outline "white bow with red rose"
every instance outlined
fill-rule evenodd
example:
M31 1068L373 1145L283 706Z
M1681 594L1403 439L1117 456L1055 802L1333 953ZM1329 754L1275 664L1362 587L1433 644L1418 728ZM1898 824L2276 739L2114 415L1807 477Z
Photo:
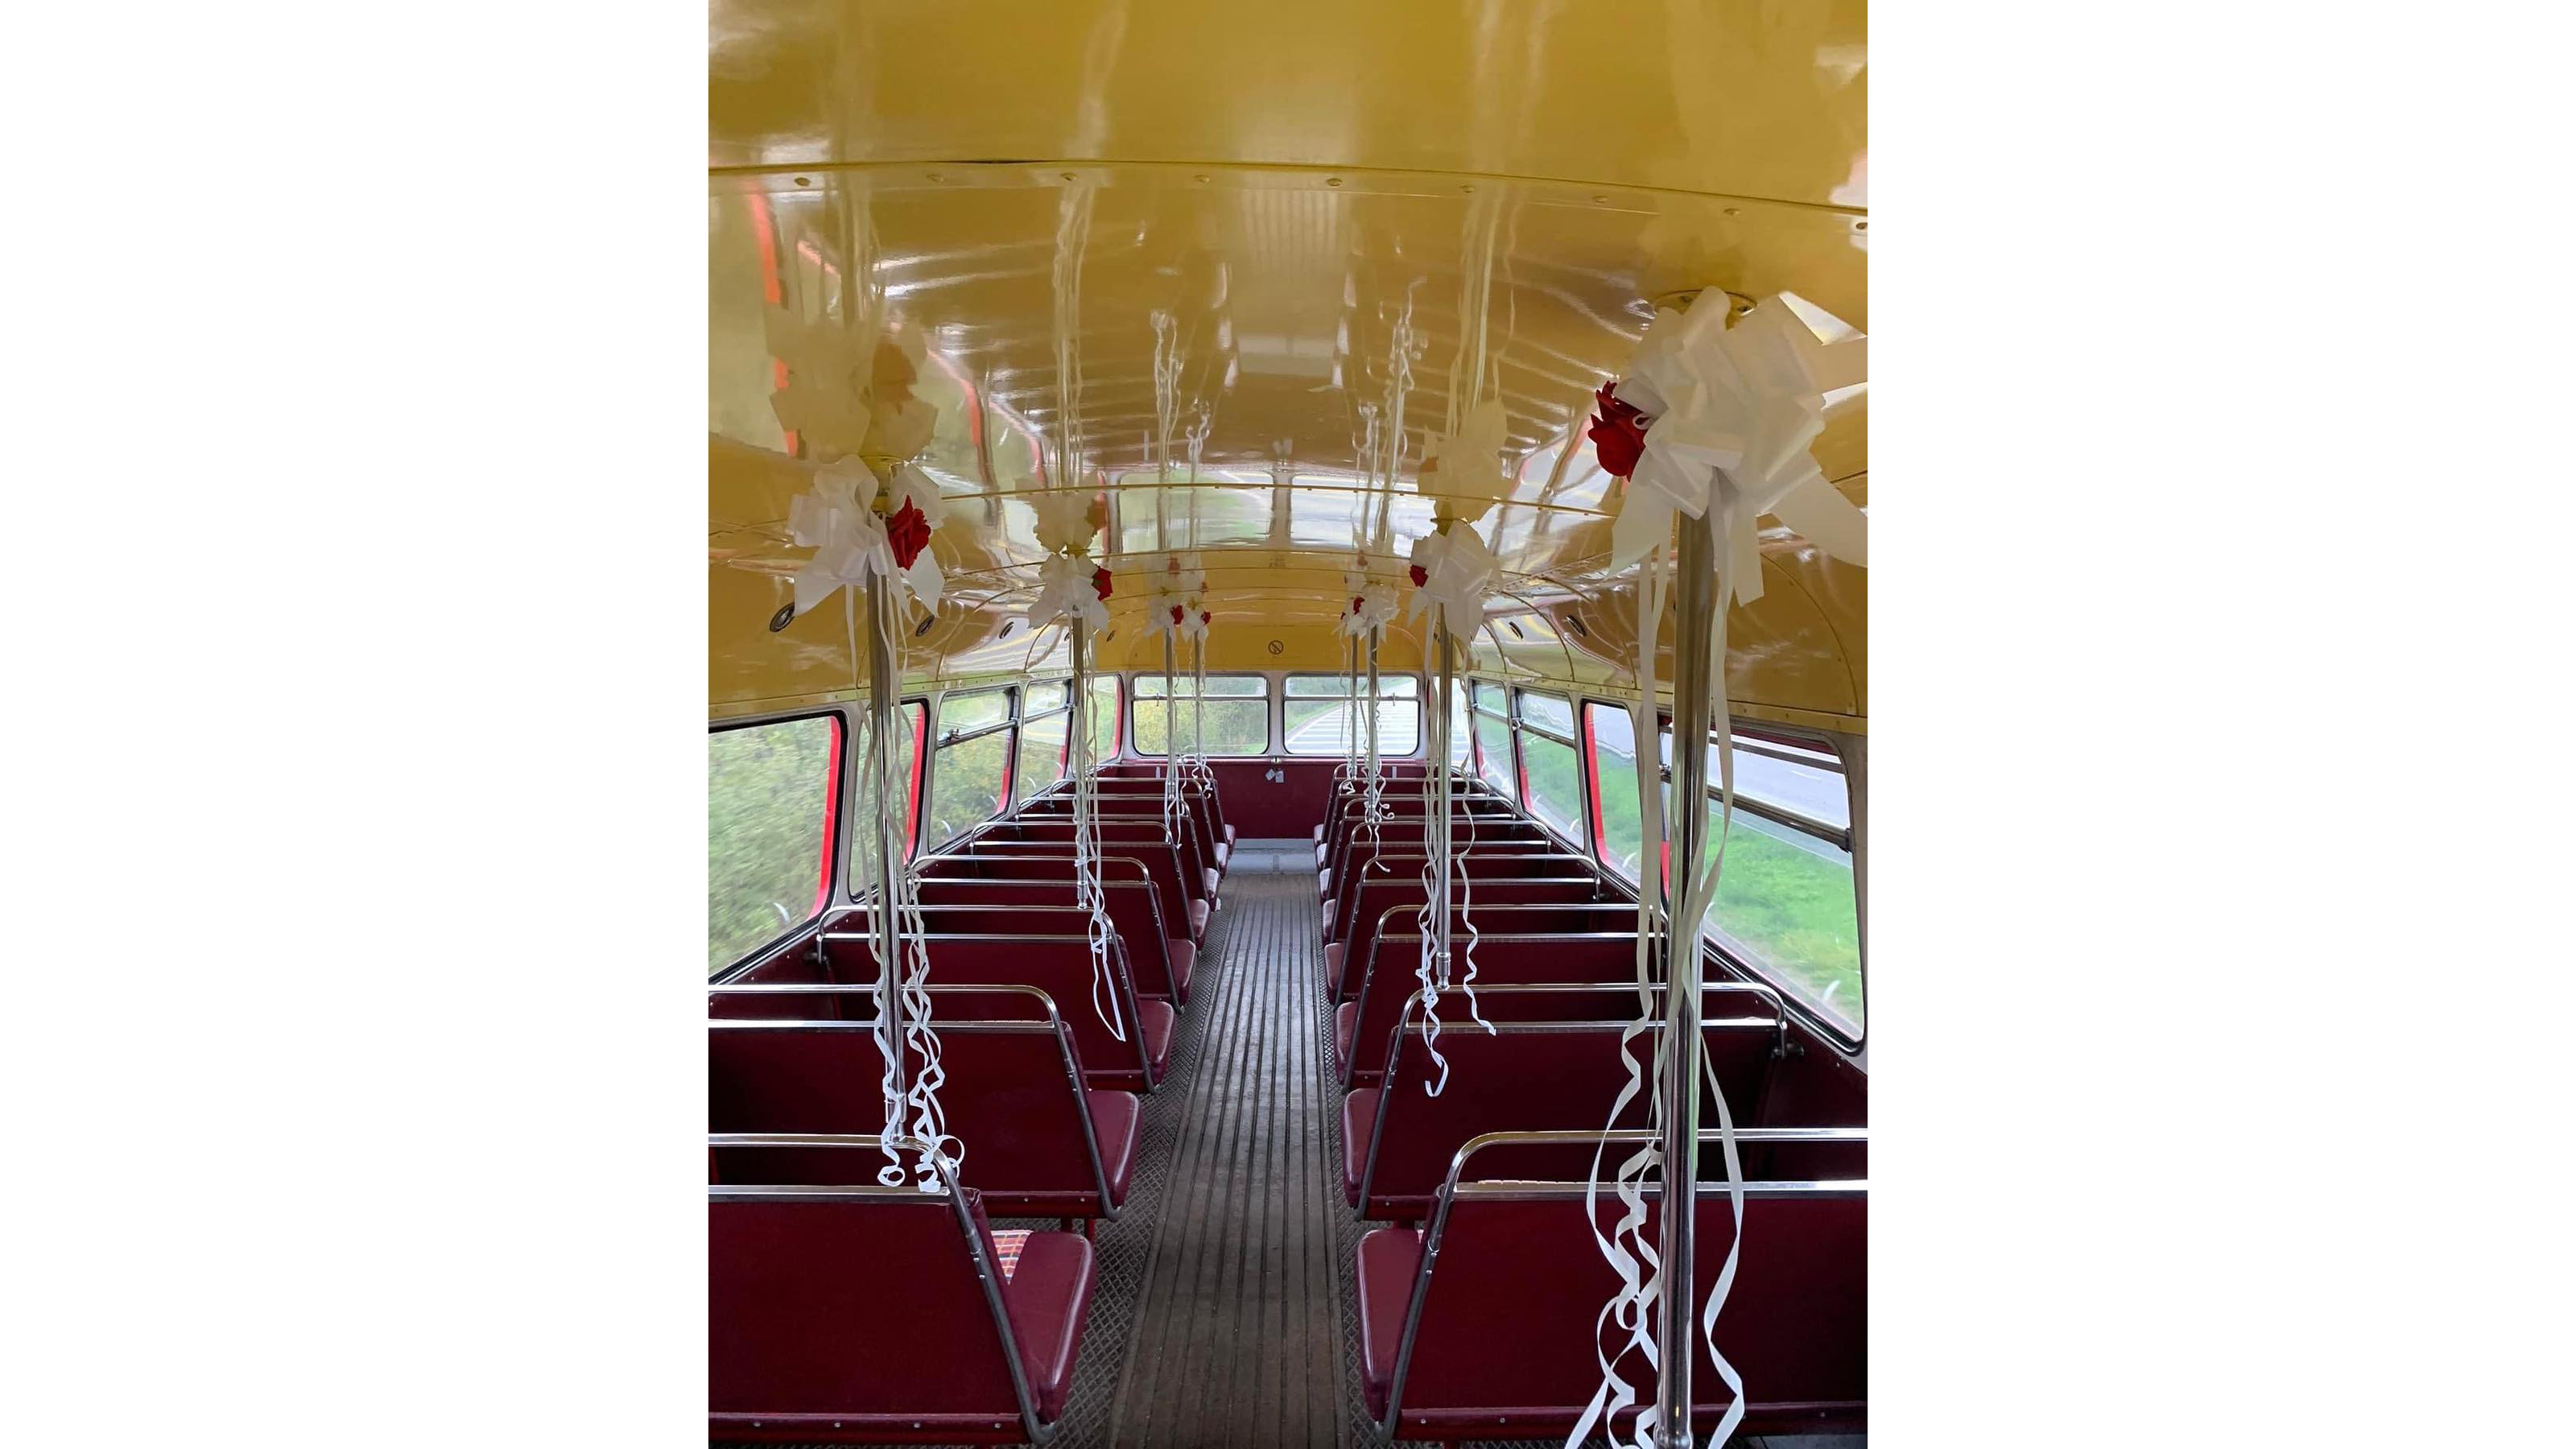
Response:
M796 615L807 615L844 585L862 593L872 573L897 583L926 607L935 609L944 589L944 577L925 541L943 518L945 505L935 485L917 467L894 466L892 486L882 485L875 471L857 457L843 457L816 470L812 490L790 501L789 528L794 543L817 551L794 577ZM918 551L907 565L899 559L893 540L897 534ZM885 516L875 510L881 492L891 506Z
M1766 300L1729 328L1730 296L1715 287L1702 292L1686 312L1658 311L1614 396L1644 414L1644 442L1612 532L1611 568L1635 563L1669 537L1677 514L1707 522L1726 561L1735 601L1751 602L1762 595L1755 519L1768 512L1838 561L1866 566L1866 516L1827 481L1809 449L1828 419L1866 389L1866 337L1812 304L1785 293Z

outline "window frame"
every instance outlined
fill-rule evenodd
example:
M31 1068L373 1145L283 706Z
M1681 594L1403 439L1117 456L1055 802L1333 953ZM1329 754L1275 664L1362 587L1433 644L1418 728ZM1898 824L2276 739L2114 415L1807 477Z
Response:
M1550 834L1570 846L1580 849L1583 841L1561 833L1531 807L1526 746L1521 736L1524 732L1569 748L1575 755L1578 797L1577 810L1587 834L1598 835L1599 815L1585 749L1579 737L1583 721L1583 700L1575 694L1515 686L1507 691L1508 724L1513 732L1514 763L1521 807ZM1566 704L1575 723L1575 735L1561 734L1552 727L1526 718L1523 702L1530 693Z
M709 722L709 739L721 734L821 719L831 723L831 761L825 791L819 904L806 919L788 926L707 975L704 982L709 986L726 983L830 916L841 885L844 781L851 767L852 723L843 710L826 708L802 710L785 714Z
M1273 687L1274 672L1253 670L1207 671L1206 680L1250 679L1260 683L1264 725L1263 748L1244 754L1208 754L1211 764L1219 760L1242 761L1280 758L1281 712L1284 701L1284 675L1278 688ZM1136 691L1144 679L1162 679L1163 670L1121 671L1118 698L1122 727L1134 719L1139 700ZM1129 737L1119 741L1118 757L1158 761L1167 758L1170 752L1144 752L1132 729L1124 730ZM1253 703L1253 697L1212 695L1199 696L1213 703ZM1175 671L1172 682L1175 688L1194 675ZM1327 759L1331 756L1294 756L1299 759ZM1168 712L1171 700L1182 697L1176 695L1166 698ZM1167 746L1171 743L1167 712Z
M1370 699L1373 704L1391 701L1412 703L1416 709L1414 746L1405 752L1380 751L1381 760L1427 759L1430 680L1406 670L1380 670L1378 682L1381 692ZM1349 674L1314 670L1277 671L1276 718L1273 728L1276 745L1270 755L1287 760L1329 760L1346 758L1342 752L1300 752L1289 749L1286 710L1292 698L1287 688L1291 679L1320 679L1347 686ZM1295 695L1296 702L1309 703L1320 701L1348 702L1356 712L1358 701L1367 696L1367 679L1364 672L1358 693ZM1392 696L1382 693L1389 681L1411 680L1417 692L1411 696Z
M1481 734L1476 728L1476 718L1480 715L1502 724L1511 757L1501 768L1512 782L1515 793L1510 797L1514 805L1526 811L1522 766L1509 686L1503 683L1475 678L1465 678L1457 681L1467 686L1468 722L1472 745L1471 764L1478 779L1500 791L1500 784L1487 773ZM1485 708L1483 701L1488 689L1500 697L1502 701L1500 713Z
M931 854L967 838L1012 808L1012 790L1016 781L1019 720L1017 714L1023 690L1019 684L977 685L944 692L938 697L938 712L944 716L950 699L999 692L1006 696L1001 720L963 731L941 733L923 749L923 776L911 831L915 838L910 860L923 852L921 838L928 808L935 799L937 757L953 746L970 743L995 734L1008 734L1003 751L1003 775L993 811L948 838L927 847Z
M1067 718L1065 739L1058 751L1056 776L1038 790L1050 790L1063 781L1070 767L1071 746L1073 739L1071 716L1073 712L1075 694L1071 675L1026 680L1016 689L1015 710L1024 709L1035 689L1051 685L1061 686L1064 698L1062 704L1030 714L1013 716L1020 729L1010 746L1012 763L1002 807L1005 813L1026 801L1016 793L1019 782L1018 763L1027 724L1061 715ZM1035 798L1038 791L1032 791L1028 798Z

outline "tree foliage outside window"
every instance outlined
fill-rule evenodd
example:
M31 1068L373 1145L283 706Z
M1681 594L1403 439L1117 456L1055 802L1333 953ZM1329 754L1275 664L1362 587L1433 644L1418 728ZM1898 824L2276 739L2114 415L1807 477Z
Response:
M828 867L826 826L839 731L836 717L816 717L714 731L709 736L708 972L711 977L761 945L820 913Z
M1003 796L1011 744L1011 731L1005 728L941 746L934 754L929 805L921 835L934 851L993 817Z
M1510 727L1502 712L1505 707L1504 695L1500 686L1478 682L1472 687L1473 724L1478 756L1477 773L1510 799L1521 798L1512 748Z

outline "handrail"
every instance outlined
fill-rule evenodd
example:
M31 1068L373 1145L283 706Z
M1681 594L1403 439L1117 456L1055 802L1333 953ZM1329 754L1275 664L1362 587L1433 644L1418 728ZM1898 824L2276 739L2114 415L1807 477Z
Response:
M1526 1195L1530 1182L1459 1183L1459 1175L1469 1157L1482 1148L1498 1144L1573 1145L1604 1143L1639 1145L1663 1139L1659 1129L1621 1129L1605 1132L1557 1129L1486 1133L1469 1140L1456 1155L1437 1194L1399 1341L1381 1432L1394 1438L1402 1415L1402 1395L1433 1270L1453 1205L1461 1192L1470 1197ZM1748 1182L1741 1185L1745 1197L1753 1199L1867 1196L1866 1180L1793 1182ZM1866 1142L1867 1129L1831 1128L1738 1128L1731 1134L1738 1143ZM1723 1145L1729 1133L1709 1128L1696 1134L1696 1146ZM1545 1183L1563 1189L1568 1200L1588 1189L1589 1183ZM1661 1183L1640 1185L1643 1193L1660 1199Z
M937 1028L943 1032L969 1035L1049 1033L1056 1038L1101 1203L1103 1217L1114 1220L1117 1216L1089 1108L1086 1085L1075 1057L1069 1029L1050 994L1041 988L1019 984L961 984L923 987L932 994L961 994L969 992L1006 992L1033 996L1045 1012L1044 1020L950 1020ZM755 1030L791 1028L876 1030L880 1018L820 1021L790 1018L710 1018L710 1028ZM877 991L874 983L853 986L780 982L710 989L728 994L844 994Z
M1112 933L1111 942L1118 966L1113 991L1121 994L1121 1014L1128 1025L1127 1034L1137 1053L1140 1072L1148 1093L1159 1089L1160 1083L1154 1072L1151 1054L1144 1041L1143 1019L1123 938ZM920 940L982 940L1081 944L1088 950L1092 939L1087 935L1042 933L1020 934L973 932L925 933ZM823 942L874 942L874 936L866 933L824 932L816 936L818 950ZM956 982L950 984L959 988L975 986L982 983Z
M970 1253L992 1322L998 1335L1024 1427L1033 1444L1051 1440L1056 1425L1041 1423L1018 1340L1001 1293L1002 1276L985 1250L985 1237L977 1231L961 1185L943 1156L920 1137L906 1135L895 1138L890 1146L899 1151L908 1149L933 1165ZM710 1184L709 1203L810 1202L850 1199L898 1198L918 1203L927 1196L916 1187L887 1187L872 1185L739 1188ZM741 1139L795 1139L767 1142L738 1140L720 1145L780 1145L881 1148L889 1145L881 1134L720 1134ZM718 1134L710 1134L710 1146L717 1145Z

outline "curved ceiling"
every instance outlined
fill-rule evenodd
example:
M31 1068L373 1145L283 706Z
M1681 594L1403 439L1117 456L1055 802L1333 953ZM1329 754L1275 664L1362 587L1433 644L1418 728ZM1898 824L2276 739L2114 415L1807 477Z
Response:
M801 561L784 521L812 466L772 405L794 337L868 320L917 358L915 390L937 413L922 463L951 503L933 542L954 599L907 649L908 667L927 676L1021 667L1045 640L1002 628L1025 604L1038 558L1029 497L1062 488L1110 495L1109 563L1127 596L1168 549L1205 555L1223 639L1230 614L1333 668L1343 572L1361 562L1394 575L1444 495L1416 466L1481 372L1504 405L1510 493L1479 525L1505 568L1497 611L1574 612L1601 649L1559 648L1569 674L1615 654L1617 599L1603 571L1617 493L1580 437L1596 386L1623 370L1657 299L1715 286L1750 297L1791 290L1866 330L1866 56L1863 5L1178 4L720 3L711 7L709 211L711 690L718 713L775 707L848 687L848 632L831 617L768 628ZM1864 572L1831 564L1775 523L1763 535L1774 596L1736 615L1730 672L1778 708L1860 718ZM1827 476L1865 504L1867 414L1853 408L1816 445ZM1404 372L1402 450L1390 484L1371 473L1371 443L1391 435L1394 375ZM1201 416L1206 433L1194 468L1182 433Z

